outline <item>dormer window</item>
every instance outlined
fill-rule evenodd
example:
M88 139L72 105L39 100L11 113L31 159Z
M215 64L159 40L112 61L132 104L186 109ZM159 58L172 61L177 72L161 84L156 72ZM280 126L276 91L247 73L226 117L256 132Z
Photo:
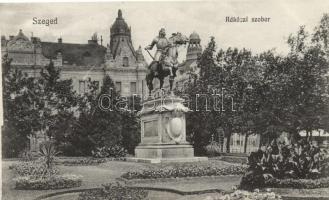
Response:
M123 57L123 67L128 67L129 65L129 61L128 57Z

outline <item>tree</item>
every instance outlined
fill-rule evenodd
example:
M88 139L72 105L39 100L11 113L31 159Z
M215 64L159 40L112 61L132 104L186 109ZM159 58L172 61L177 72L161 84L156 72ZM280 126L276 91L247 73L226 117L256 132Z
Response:
M33 79L33 87L28 91L31 99L31 107L36 114L33 120L39 123L39 126L33 130L32 137L37 134L43 135L46 139L54 141L57 146L62 147L62 145L66 140L66 135L68 135L71 129L72 124L75 120L74 111L77 105L77 97L72 88L72 80L61 80L60 77L61 70L55 66L51 60L48 65L41 69L40 73L40 77Z
M7 55L4 55L2 61L3 75L2 73L3 95L3 115L4 123L2 135L2 151L4 157L17 157L27 146L29 137L34 131L39 129L41 124L36 119L38 118L38 114L34 108L33 110L33 99L30 92L34 90L34 79L28 77L19 70L11 67L11 59L9 59Z
M197 154L201 154L204 152L204 148L209 142L212 133L214 129L211 123L215 121L211 118L211 113L206 110L206 106L209 107L211 99L203 95L208 95L208 87L212 82L210 75L214 73L215 67L214 57L215 49L215 43L214 38L212 38L208 45L200 57L198 61L198 66L200 69L200 77L195 77L188 83L182 94L187 95L182 98L187 98L189 102L190 108L194 112L187 113L186 117L187 133L187 139L191 142L194 147ZM199 123L194 123L197 121Z
M200 76L188 84L184 92L190 96L192 100L190 103L195 112L187 114L187 133L192 133L192 142L197 150L202 153L203 147L209 143L210 138L219 137L217 129L224 130L224 134L227 140L226 147L226 151L230 152L230 140L232 132L241 132L246 134L250 132L250 120L253 120L255 111L259 103L255 105L254 94L248 88L252 83L255 87L259 82L258 77L260 73L256 64L256 57L252 56L251 52L245 49L240 50L229 48L225 51L221 49L215 57L215 42L213 37L198 61L198 66L200 69ZM196 121L201 123L194 123Z
M328 46L327 46L329 34L328 29L329 20L328 15L324 15L312 38L309 38L309 34L305 31L305 27L302 26L296 35L291 35L288 40L291 50L286 59L286 65L289 66L289 80L287 89L288 93L289 101L288 105L290 106L288 117L289 125L293 125L292 132L293 135L298 137L298 132L301 130L305 130L308 136L312 137L312 130L324 128L323 120L328 114L328 103L327 98L324 94L323 90L325 86L324 74L328 73Z
M122 145L122 137L121 133L123 128L122 125L122 117L118 110L114 109L114 105L118 104L119 97L114 88L114 84L109 76L105 76L103 82L100 93L96 92L97 88L93 81L89 81L89 91L79 99L79 117L73 128L72 134L68 136L68 140L73 147L74 151L72 154L79 155L91 155L92 150L101 147L109 147L115 145ZM107 98L100 98L105 94ZM101 103L104 109L100 105L100 99L102 99Z

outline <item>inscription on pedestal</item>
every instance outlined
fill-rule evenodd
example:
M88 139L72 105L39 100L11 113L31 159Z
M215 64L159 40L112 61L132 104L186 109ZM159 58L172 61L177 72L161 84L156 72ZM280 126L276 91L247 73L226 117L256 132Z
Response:
M158 136L157 124L157 120L154 120L150 121L144 122L144 137L153 137Z

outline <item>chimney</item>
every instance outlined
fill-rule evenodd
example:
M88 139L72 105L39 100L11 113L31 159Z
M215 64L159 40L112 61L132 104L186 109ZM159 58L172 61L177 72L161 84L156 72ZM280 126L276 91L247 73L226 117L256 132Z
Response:
M62 44L60 43L62 43L62 38L58 38L58 43Z

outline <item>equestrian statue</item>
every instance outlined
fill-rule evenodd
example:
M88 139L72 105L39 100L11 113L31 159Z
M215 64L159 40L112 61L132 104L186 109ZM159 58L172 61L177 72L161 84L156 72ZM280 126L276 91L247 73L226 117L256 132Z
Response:
M158 78L160 82L160 90L163 86L164 80L165 77L169 76L170 92L172 92L173 83L176 76L176 72L178 68L178 46L185 44L190 40L185 36L178 32L173 34L168 40L166 37L165 29L161 28L157 37L153 39L152 43L145 48L145 49L153 59L152 63L148 67L148 71L146 76L146 80L149 91L150 96L153 89L153 79ZM157 47L156 52L154 58L148 50L152 50L155 45Z

